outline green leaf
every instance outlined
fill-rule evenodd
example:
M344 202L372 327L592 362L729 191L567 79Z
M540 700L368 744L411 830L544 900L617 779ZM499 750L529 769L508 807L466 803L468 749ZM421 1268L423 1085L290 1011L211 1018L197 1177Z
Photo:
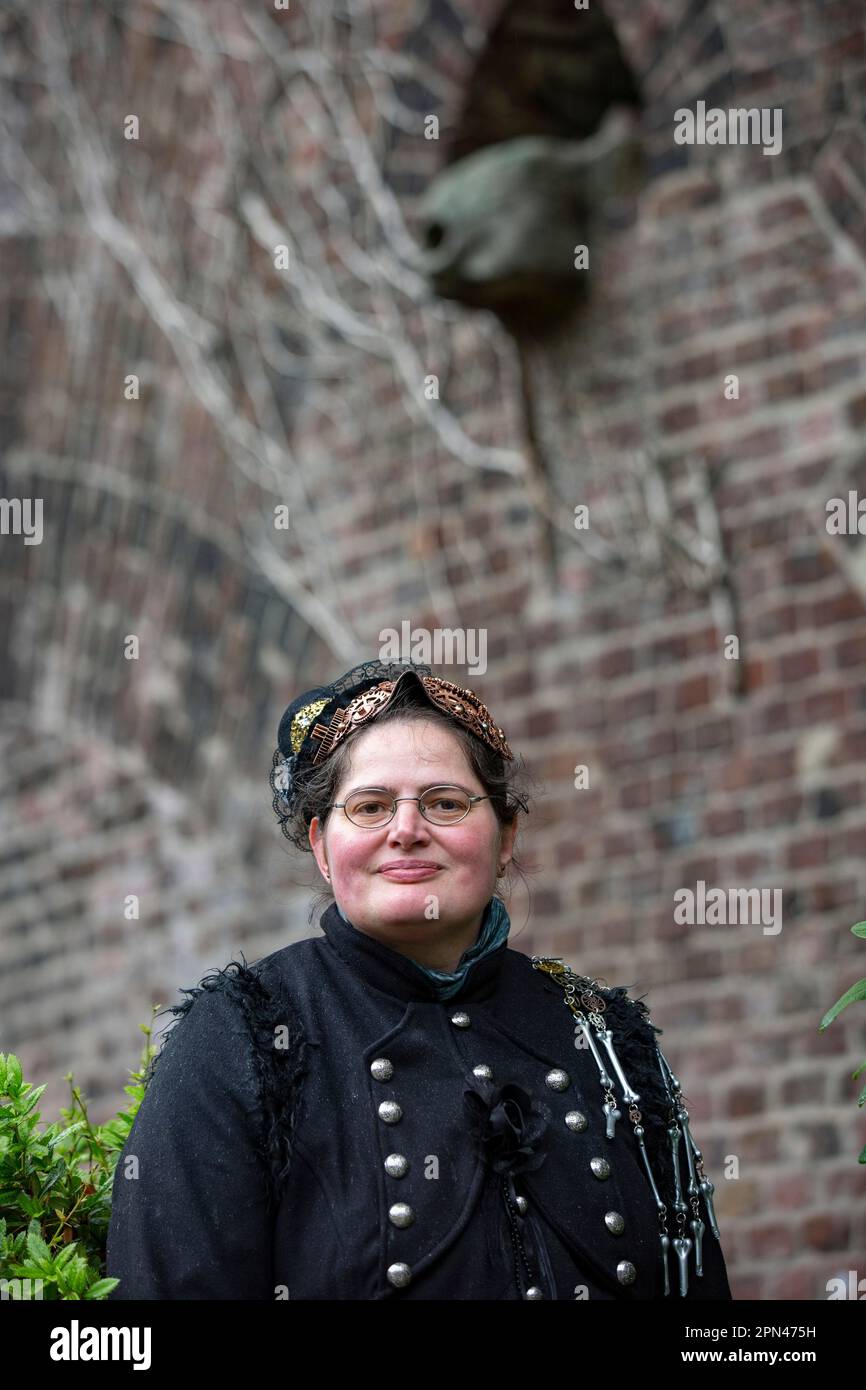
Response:
M70 1135L85 1127L86 1123L83 1119L68 1126L55 1136L53 1138L51 1142L56 1146L66 1139Z
M117 1278L103 1278L98 1280L88 1288L83 1297L88 1300L105 1298L121 1281Z
M34 1218L29 1224L26 1243L28 1252L33 1260L37 1262L44 1260L51 1262L51 1253L48 1246L42 1237L38 1220Z
M29 1093L21 1106L20 1113L25 1114L29 1112L39 1099L47 1087L47 1083L36 1088ZM30 1087L24 1087L25 1091Z
M860 1001L866 998L866 979L861 979L852 986L825 1014L819 1026L819 1031L826 1029L834 1020L851 1002Z
M41 1264L35 1264L27 1262L19 1262L11 1266L16 1277L27 1278L40 1278L44 1279L46 1275L46 1267Z
M4 1090L11 1096L17 1096L20 1090L22 1077L22 1070L19 1058L14 1054L8 1054L7 1059Z
M66 1172L66 1164L61 1157L49 1171L43 1183L40 1196L45 1197L63 1176Z
M70 1263L68 1269L68 1285L75 1297L81 1297L87 1285L88 1271L86 1262L82 1256L78 1255Z
M861 938L866 938L866 921L862 921L852 926L850 930L855 935Z

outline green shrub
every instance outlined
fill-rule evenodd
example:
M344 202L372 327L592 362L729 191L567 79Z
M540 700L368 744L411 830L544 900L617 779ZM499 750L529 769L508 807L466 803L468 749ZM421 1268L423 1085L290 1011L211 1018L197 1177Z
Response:
M850 1003L866 1001L866 978L858 981L848 989L824 1015L819 1026L819 1031L824 1031L834 1020ZM861 939L866 939L866 922L859 922L851 927L851 932ZM858 1100L858 1104L861 1108L866 1102L866 1086L861 1090ZM852 1074L852 1079L856 1079L866 1068L866 1060ZM866 1163L866 1145L859 1154L859 1163Z
M18 1056L0 1053L0 1281L5 1297L56 1300L105 1299L120 1281L104 1276L113 1173L143 1096L145 1071L156 1050L151 1041L153 1018L159 1006L154 1006L150 1025L139 1025L147 1037L138 1070L130 1073L131 1084L123 1087L132 1104L101 1127L90 1124L84 1099L69 1073L72 1106L60 1109L61 1120L39 1129L40 1113L35 1107L45 1088L24 1082Z

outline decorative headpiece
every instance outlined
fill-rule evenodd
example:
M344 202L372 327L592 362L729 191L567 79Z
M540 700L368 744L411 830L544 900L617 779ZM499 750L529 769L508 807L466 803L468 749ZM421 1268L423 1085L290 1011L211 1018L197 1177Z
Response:
M269 779L274 795L273 807L283 826L291 816L304 775L328 758L350 733L374 719L392 702L399 687L415 681L430 702L489 745L506 760L514 758L501 728L496 725L489 711L471 690L432 675L430 666L373 659L351 669L331 685L317 687L296 698L286 709L279 724L278 742Z

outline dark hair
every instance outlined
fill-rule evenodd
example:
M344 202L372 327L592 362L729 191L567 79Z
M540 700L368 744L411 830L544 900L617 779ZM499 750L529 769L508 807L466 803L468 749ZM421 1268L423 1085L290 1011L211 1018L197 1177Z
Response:
M350 765L353 745L367 730L395 720L415 722L435 721L444 725L461 743L471 768L479 779L501 826L509 825L520 810L528 814L530 777L520 758L508 762L493 748L428 701L416 683L407 682L396 694L393 700L371 723L348 734L334 754L305 777L299 789L291 816L282 821L282 833L302 852L313 854L309 839L309 825L315 816L325 824L338 787ZM310 921L335 900L331 891L323 890L313 901L310 912ZM513 855L505 871L506 880L510 880L513 871L525 878L523 867Z

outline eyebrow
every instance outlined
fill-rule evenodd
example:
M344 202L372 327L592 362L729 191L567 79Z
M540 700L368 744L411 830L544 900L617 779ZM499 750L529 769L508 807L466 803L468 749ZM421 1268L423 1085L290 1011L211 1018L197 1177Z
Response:
M343 795L347 797L357 791L366 790L381 790L389 792L393 797L397 796L396 789L385 784L378 785L370 784L361 784L348 789ZM456 781L432 782L422 790L426 791L436 787L454 787L464 791L469 796L478 795L462 784Z

